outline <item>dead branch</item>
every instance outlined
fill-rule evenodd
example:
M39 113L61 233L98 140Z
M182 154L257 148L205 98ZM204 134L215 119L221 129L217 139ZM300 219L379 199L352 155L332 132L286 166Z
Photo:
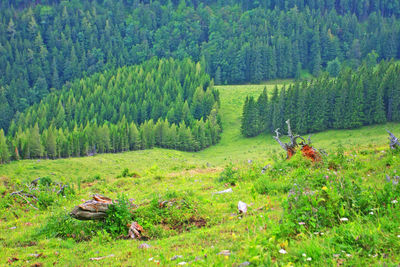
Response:
M116 255L112 254L110 255L105 256L101 257L97 257L91 258L88 260L95 261L99 261L106 258L113 257Z
M322 158L320 154L316 149L311 146L311 135L308 137L307 142L302 136L298 135L294 135L291 128L290 122L289 118L286 122L288 128L288 132L287 136L289 137L290 141L287 143L283 143L280 139L280 137L279 128L275 130L276 136L273 136L273 137L287 153L287 159L290 159L296 152L296 150L299 145L300 144L296 142L299 139L303 140L300 143L302 152L304 156L309 158L313 160L314 161L318 161Z
M388 130L385 130L389 133L390 137L388 137L388 138L390 142L390 148L393 150L397 148L400 148L400 143L398 138L392 133Z
M294 148L298 146L297 141L298 137L299 138L303 140L303 142L305 142L304 138L299 135L294 136L291 129L290 120L289 118L286 122L286 123L288 127L288 136L290 139L290 143L289 147L292 148Z
M39 181L41 178L40 177L36 179L31 182L31 185L36 186L37 186Z
M129 226L129 231L128 233L130 238L132 239L136 239L136 238L140 239L141 237L141 233L143 230L143 228L136 222L132 222L132 224L127 226Z
M60 184L60 189L61 190L57 191L57 195L61 195L59 194L64 195L64 191L67 186L68 188L68 185L63 185L61 186Z
M23 192L22 190L20 191L14 192L10 194L11 196L14 195L18 196L27 202L27 204L28 204L32 207L37 210L40 210L32 204L22 193Z
M287 145L283 143L280 139L280 137L279 128L278 128L275 130L276 136L273 137L280 145L284 150L287 150Z

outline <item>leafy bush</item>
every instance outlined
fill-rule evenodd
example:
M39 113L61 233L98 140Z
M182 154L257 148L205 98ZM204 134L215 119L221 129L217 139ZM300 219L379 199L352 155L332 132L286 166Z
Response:
M41 177L38 182L38 184L44 187L49 187L53 183L50 177L46 176L47 177Z
M129 172L129 169L127 168L126 167L118 177L117 175L117 178L126 177L132 177L136 178L141 176L135 172ZM159 174L158 167L154 168L154 167L153 165L152 170L154 170L155 176L159 176Z
M127 225L132 222L132 215L130 211L130 203L125 195L120 195L117 200L114 204L110 205L107 211L107 216L104 221L103 224L105 230L115 237L119 235L126 235L127 231Z
M127 168L125 168L122 173L121 176L124 177L130 176L129 169Z
M231 163L229 163L226 167L223 172L222 171L219 178L219 182L227 183L231 185L235 185L238 182L239 176L238 170L234 169L233 164Z

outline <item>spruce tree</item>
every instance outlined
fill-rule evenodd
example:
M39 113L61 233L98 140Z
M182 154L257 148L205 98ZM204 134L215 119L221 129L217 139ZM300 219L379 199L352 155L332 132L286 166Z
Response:
M6 140L3 129L0 129L0 164L8 162L10 158L10 155Z
M270 115L268 111L268 96L266 88L265 87L262 93L258 98L257 101L257 106L259 117L259 126L257 134L267 131L268 128L269 130L270 124Z
M57 149L56 138L55 133L53 127L50 127L47 133L47 137L45 146L46 148L47 156L52 159L56 158L57 156Z
M29 137L28 144L30 155L28 158L40 158L42 155L42 147L38 124L36 123L33 128L32 127L29 131Z

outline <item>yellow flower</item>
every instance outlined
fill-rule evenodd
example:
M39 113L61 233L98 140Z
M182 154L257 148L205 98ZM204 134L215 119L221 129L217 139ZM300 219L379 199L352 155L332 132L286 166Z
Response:
M323 185L322 190L327 191L328 189L325 185L324 187Z

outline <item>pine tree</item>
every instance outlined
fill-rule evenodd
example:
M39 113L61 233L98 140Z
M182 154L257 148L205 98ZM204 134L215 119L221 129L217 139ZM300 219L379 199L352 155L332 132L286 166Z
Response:
M7 99L6 92L4 88L0 86L0 115L1 113L0 120L0 129L6 129L10 120L12 116L13 112L11 108Z
M266 88L265 87L262 93L257 100L257 105L259 116L259 126L258 133L264 132L271 127L270 126L270 117L268 105L268 97Z
M260 133L259 128L259 123L260 125L259 117L259 113L258 109L257 104L254 99L254 97L251 97L247 98L245 103L245 107L243 111L242 122L242 133L247 137L251 137L255 136Z
M47 133L47 138L45 146L46 146L47 156L52 159L56 158L57 156L57 148L55 132L53 127L50 127Z
M42 148L39 130L38 124L36 123L33 128L30 129L28 144L30 155L31 158L40 158L42 155Z
M339 60L337 57L333 60L328 62L327 68L327 72L333 77L337 77L339 74L341 67L341 65Z
M0 164L8 162L10 158L10 155L6 140L3 129L0 129Z

